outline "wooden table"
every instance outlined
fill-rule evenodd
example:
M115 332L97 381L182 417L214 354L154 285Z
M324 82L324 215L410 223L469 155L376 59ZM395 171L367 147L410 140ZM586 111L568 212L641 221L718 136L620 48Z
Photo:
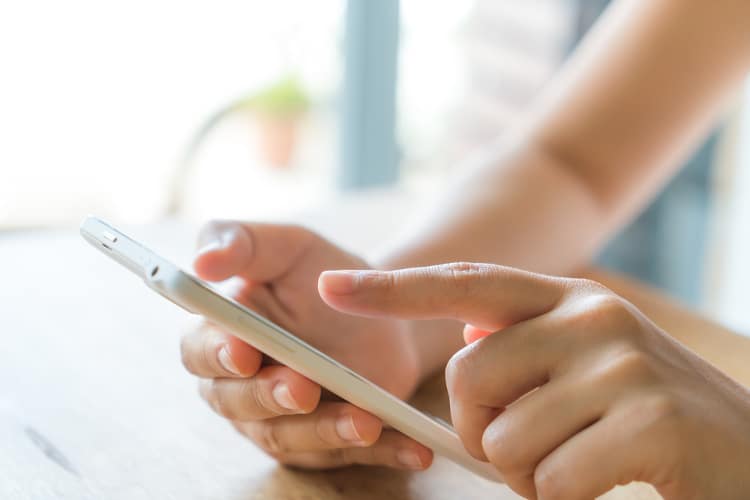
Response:
M508 488L483 481L439 457L426 473L409 473L362 467L323 472L302 472L281 467L236 434L224 421L214 415L197 395L195 380L184 371L179 361L178 336L197 321L148 290L134 277L90 249L73 230L65 232L0 233L0 316L4 319L0 350L0 498L129 499L285 499L392 498L396 499L517 498ZM642 286L598 271L592 275L632 300L667 330L742 382L750 385L750 341L697 316ZM134 231L166 255L186 263L192 248L192 232L174 225ZM447 401L439 378L425 386L415 399L418 405L446 417ZM648 485L632 485L612 491L606 498L628 499L657 497Z

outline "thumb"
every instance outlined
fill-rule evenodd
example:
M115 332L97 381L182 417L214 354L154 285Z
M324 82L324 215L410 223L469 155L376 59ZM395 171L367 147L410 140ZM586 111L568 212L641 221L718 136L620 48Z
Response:
M309 247L315 238L314 234L298 226L246 223L230 221L215 221L206 225L201 232L199 238L200 247L193 263L194 268L199 277L212 281L222 281L234 276L239 276L253 282L268 282L280 277L290 270Z
M505 267L489 264L463 263L452 263L434 266L388 271L327 271L321 274L318 284L319 293L325 302L335 309L343 312L367 316L386 316L404 319L454 319L470 324L478 329L494 331L504 327L545 313L554 308L565 292L564 280Z

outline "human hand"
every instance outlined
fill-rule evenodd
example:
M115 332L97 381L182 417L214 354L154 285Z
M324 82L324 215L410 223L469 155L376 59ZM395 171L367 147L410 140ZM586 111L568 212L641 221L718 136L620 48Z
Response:
M493 464L517 493L530 498L559 499L593 498L618 485L637 480L652 483L666 499L715 498L750 498L750 392L658 328L634 306L597 283L585 280L554 278L493 265L460 263L390 272L342 271L323 273L318 286L324 301L339 311L380 318L456 318L468 324L465 336L474 341L455 354L445 370L453 422L469 453Z
M206 226L199 238L201 248L193 265L198 276L209 281L223 281L232 277L238 282L233 298L302 338L397 396L404 398L412 393L418 382L417 355L412 344L407 321L388 319L369 320L339 313L324 304L316 290L317 278L322 270L339 267L368 268L364 261L338 248L311 232L296 226L215 222ZM323 468L355 464L385 465L399 468L422 469L430 465L432 458L430 450L394 430L386 429L378 418L348 403L322 395L320 386L285 366L265 362L261 353L241 340L208 324L199 330L186 334L181 343L183 362L189 371L201 378L201 394L215 411L229 420L236 429L282 463L304 467Z

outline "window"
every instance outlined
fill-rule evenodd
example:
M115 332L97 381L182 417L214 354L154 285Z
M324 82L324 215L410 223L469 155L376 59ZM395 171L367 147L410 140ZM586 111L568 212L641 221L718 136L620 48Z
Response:
M164 214L175 169L188 140L207 119L230 102L268 86L289 73L295 73L314 103L302 126L315 131L300 141L313 150L297 156L309 162L278 176L258 160L254 125L248 115L240 113L223 122L207 137L191 179L206 179L201 174L210 168L217 185L202 185L195 200L205 207L215 203L217 213L252 209L259 192L250 190L254 173L274 180L281 191L287 186L284 176L311 175L319 179L330 174L324 168L312 175L309 171L314 165L328 166L335 151L331 106L339 78L343 0L312 2L277 1L153 2L142 0L123 2L29 0L0 3L0 55L3 76L0 90L0 227L75 223L89 211L125 222L147 221ZM240 207L224 207L221 202L238 194L230 189L243 181L247 190Z

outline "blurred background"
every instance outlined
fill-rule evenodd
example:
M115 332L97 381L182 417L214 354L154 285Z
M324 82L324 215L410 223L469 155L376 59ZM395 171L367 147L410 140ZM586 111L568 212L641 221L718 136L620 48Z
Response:
M26 0L0 3L0 255L3 235L39 228L75 228L82 217L91 212L120 224L147 224L173 218L193 225L215 217L280 220L328 210L344 199L351 212L339 222L342 227L359 219L382 235L400 225L405 215L446 181L468 155L513 127L608 2L598 0L573 0L428 2L413 0L228 1L133 1L127 2ZM750 88L748 84L726 119L662 196L602 253L601 263L652 283L738 329L750 332L750 320L744 313L744 284L750 277L750 234L750 168L750 132Z

